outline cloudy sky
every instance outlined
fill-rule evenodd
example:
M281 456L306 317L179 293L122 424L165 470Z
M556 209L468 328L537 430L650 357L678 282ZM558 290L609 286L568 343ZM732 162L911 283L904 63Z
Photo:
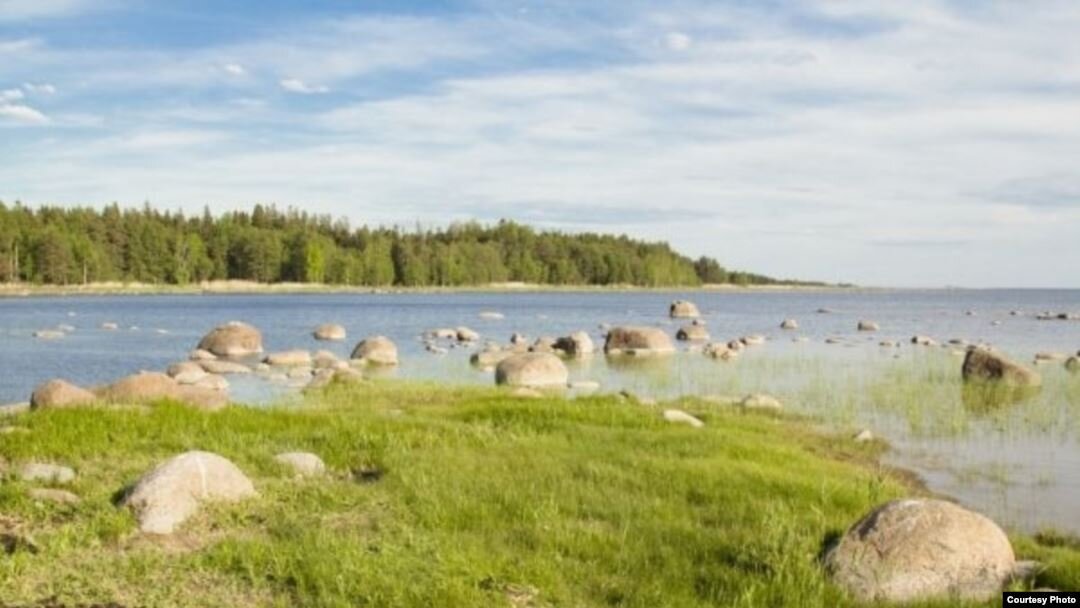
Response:
M611 231L670 241L684 253L714 255L727 265L776 275L881 285L1080 286L1080 3L1073 0L758 0L705 1L567 0L325 0L299 3L282 0L0 0L0 200L30 203L155 205L190 210L247 208L256 202L274 202L375 224L442 225L456 220L509 218L563 230Z

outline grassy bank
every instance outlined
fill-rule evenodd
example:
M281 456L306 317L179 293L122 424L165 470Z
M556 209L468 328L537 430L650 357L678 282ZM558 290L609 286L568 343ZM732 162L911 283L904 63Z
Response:
M78 506L39 505L27 498L28 484L8 478L0 487L0 526L34 542L0 558L0 605L33 605L50 596L70 604L115 602L123 606L634 606L842 606L851 604L824 577L815 559L825 542L879 502L918 491L874 463L878 447L815 434L802 422L687 400L679 405L708 422L702 430L662 422L658 409L610 397L522 400L498 391L388 382L333 387L299 407L260 409L235 407L212 415L165 403L151 408L32 412L0 421L15 430L0 434L0 454L12 463L43 459L73 466L79 475L69 488L84 499ZM253 479L261 497L241 504L205 508L171 538L139 536L131 515L113 505L119 491L161 460L188 449L212 450L231 459ZM1080 556L1066 539L1046 538L1043 544L1018 537L1020 557L1041 559L1050 566L1040 583L1065 588L1080 588ZM271 460L274 453L303 449L319 454L334 472L325 479L298 481Z

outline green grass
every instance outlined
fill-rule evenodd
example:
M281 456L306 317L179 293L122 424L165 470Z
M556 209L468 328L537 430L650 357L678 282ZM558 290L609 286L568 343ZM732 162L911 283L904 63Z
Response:
M825 606L853 605L827 579L816 561L824 543L881 501L917 492L874 463L878 447L813 433L805 422L690 401L678 404L708 422L702 430L662 422L659 410L610 397L522 400L496 390L386 382L333 386L300 406L259 409L236 407L211 415L168 403L141 409L94 409L34 412L4 421L27 431L0 435L0 454L13 463L36 459L72 465L79 473L70 489L85 499L76 507L35 504L26 497L27 485L9 478L0 485L0 525L31 537L38 550L0 555L0 604L31 604L53 597L68 603L116 602L125 606L564 606L568 607ZM169 539L138 535L132 515L113 504L118 492L160 461L188 449L212 450L231 459L253 479L261 497L241 504L207 507ZM1041 583L1080 588L1080 553L1070 540L1049 535L1015 539L1021 556L1042 559L1050 566ZM304 449L320 454L334 473L324 479L297 481L272 461L274 453ZM358 482L359 470L381 472L376 481Z

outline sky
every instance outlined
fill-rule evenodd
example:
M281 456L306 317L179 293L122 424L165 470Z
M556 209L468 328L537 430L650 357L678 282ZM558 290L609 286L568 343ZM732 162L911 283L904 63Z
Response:
M623 233L668 242L688 256L711 255L730 267L778 276L885 286L1080 287L1080 3L1073 0L713 0L709 1L567 0L328 0L301 2L278 0L0 0L0 201L30 204L154 206L195 212L243 209L265 202L348 218L355 225L443 226L455 221L512 219L548 229Z

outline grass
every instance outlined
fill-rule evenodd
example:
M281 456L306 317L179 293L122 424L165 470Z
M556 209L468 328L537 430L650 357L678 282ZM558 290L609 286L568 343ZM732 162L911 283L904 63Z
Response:
M261 409L234 407L211 415L168 403L140 409L92 409L34 412L4 421L26 431L0 435L0 454L9 461L49 460L77 468L78 478L69 488L84 498L78 506L42 505L27 499L28 485L10 478L0 485L0 526L32 539L36 552L20 548L0 559L0 605L35 605L49 598L75 605L114 602L122 606L565 606L570 607L845 606L854 604L827 581L816 560L824 545L877 503L919 491L875 463L879 447L815 433L801 420L756 414L688 399L677 404L708 422L703 430L664 423L658 410L613 397L521 399L496 390L386 381L333 386L298 406ZM205 508L170 538L138 535L132 515L114 505L118 492L160 461L188 449L205 449L229 457L254 480L261 497L240 504ZM1022 557L1041 559L1049 567L1038 584L1080 588L1080 551L1073 540L1049 533L1014 541ZM334 473L324 479L299 481L272 461L274 453L305 449L319 454Z

